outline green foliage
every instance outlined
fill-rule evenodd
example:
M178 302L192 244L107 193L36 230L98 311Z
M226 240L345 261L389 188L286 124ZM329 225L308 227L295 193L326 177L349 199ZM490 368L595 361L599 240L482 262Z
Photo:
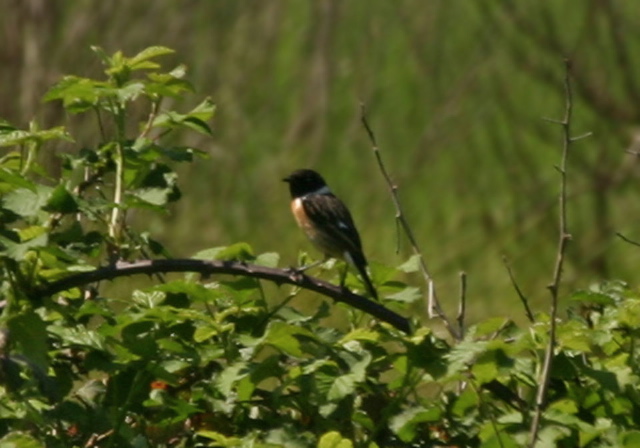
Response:
M102 141L95 147L77 147L61 155L63 170L58 180L37 164L40 149L74 140L61 126L43 131L34 123L24 132L3 121L0 125L0 144L9 149L0 160L0 293L3 297L0 329L0 445L27 447L246 447L337 447L523 446L529 434L537 384L548 339L549 317L540 313L530 328L522 328L498 316L470 327L461 341L452 341L414 320L415 333L408 335L351 311L346 329L327 326L327 318L340 305L323 303L313 313L303 314L289 300L298 290L270 292L252 277L198 280L189 275L169 281L160 277L154 286L118 298L90 285L50 297L38 297L37 288L74 273L118 260L168 255L161 243L130 226L126 215L134 210L165 214L167 205L181 198L175 166L202 153L198 149L168 144L166 136L180 128L208 135L214 107L207 99L187 113L162 109L165 97L178 98L192 91L182 66L165 73L155 59L171 50L154 46L132 57L95 50L105 66L104 80L67 76L47 93L46 100L60 102L68 113L95 115ZM566 320L558 323L556 352L538 444L565 447L636 446L640 437L640 372L636 337L640 336L640 296L621 282L610 282L570 296L574 307ZM414 258L395 269L374 265L374 278L381 284L386 304L405 312L420 295L417 288L400 284L394 277L417 269ZM278 265L277 253L256 254L248 242L199 251L197 258L245 261L268 266ZM132 108L148 107L147 117L132 136L129 116Z

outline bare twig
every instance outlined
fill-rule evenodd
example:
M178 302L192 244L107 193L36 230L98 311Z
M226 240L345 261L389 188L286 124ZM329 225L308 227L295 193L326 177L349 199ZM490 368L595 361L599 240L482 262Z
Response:
M374 134L368 122L364 103L361 103L361 121L368 135L379 168L389 189L396 211L396 222L402 228L410 242L414 254L418 255L420 270L429 291L429 316L431 317L433 312L440 318L451 335L456 339L460 339L460 335L451 323L443 311L438 301L433 280L429 272L423 255L414 236L413 232L406 219L398 195L398 187L392 180L383 162L381 154Z
M623 240L628 243L636 246L640 246L640 242L637 242L630 239L625 236L619 232L616 232L616 235Z
M458 324L458 330L461 338L463 338L465 333L465 327L464 323L466 311L466 301L467 279L467 273L463 271L459 273L460 279L460 296L458 312L456 320Z
M302 274L295 270L289 269L278 269L236 261L185 259L158 259L133 262L118 262L112 265L98 268L92 271L77 273L46 285L30 293L30 297L36 300L73 288L82 286L104 280L110 280L121 277L139 274L151 274L175 272L198 272L204 275L213 274L239 275L272 281L278 284L290 284L322 294L335 300L361 310L385 322L406 333L411 333L409 321L403 317L381 305L362 296L353 293L343 287L312 277Z
M526 316L531 323L535 323L535 319L531 310L529 304L528 300L520 288L516 280L506 256L503 256L503 262L507 270L510 280L524 307Z
M162 100L161 96L160 98L152 102L151 112L148 117L145 125L141 133L138 138L141 139L147 137L153 126L153 123L156 118L161 106Z
M562 128L563 141L561 163L558 169L560 176L559 211L559 235L556 258L552 281L548 288L551 294L551 304L549 330L549 339L540 376L539 385L536 396L535 409L529 436L529 446L533 448L537 441L541 418L546 402L550 379L556 341L556 321L558 305L558 297L567 245L571 237L568 230L567 217L567 163L570 146L574 140L571 138L572 98L571 73L571 61L567 59L565 63L565 77L564 81L565 97L565 108L564 117L561 124Z
M116 128L118 136L116 147L115 160L116 168L113 205L110 223L109 224L109 236L113 239L116 246L120 243L124 222L124 215L125 211L122 207L124 195L124 178L125 152L124 148L125 142L125 112L124 107L120 104L116 105L112 103L112 105L117 112L115 117L116 121Z

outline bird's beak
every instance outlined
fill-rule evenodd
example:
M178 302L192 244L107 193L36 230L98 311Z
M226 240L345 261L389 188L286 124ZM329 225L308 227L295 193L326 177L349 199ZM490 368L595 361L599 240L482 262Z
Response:
M281 180L284 182L290 183L289 182L291 181L290 177L286 177Z

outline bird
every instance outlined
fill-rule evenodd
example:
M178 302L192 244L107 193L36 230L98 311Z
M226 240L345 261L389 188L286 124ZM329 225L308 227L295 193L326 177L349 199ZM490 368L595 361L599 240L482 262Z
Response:
M338 197L334 195L322 176L316 171L309 169L298 169L282 180L288 183L291 196L291 211L298 225L303 231L312 244L324 254L325 258L338 258L342 259L355 268L360 275L367 291L374 299L378 300L378 295L367 272L367 261L363 252L361 240L349 209ZM344 281L345 270L342 281Z

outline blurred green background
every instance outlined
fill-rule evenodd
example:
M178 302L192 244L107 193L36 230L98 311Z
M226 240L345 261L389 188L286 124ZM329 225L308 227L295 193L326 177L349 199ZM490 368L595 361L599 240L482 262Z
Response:
M562 139L560 127L543 121L542 117L562 118L564 107L564 57L573 60L575 95L574 134L594 133L572 147L569 164L569 227L574 239L569 248L563 293L605 279L624 279L635 285L640 250L615 237L616 231L639 241L638 157L630 153L640 149L640 3L620 0L549 1L379 0L322 0L98 1L4 0L0 22L0 116L22 127L35 117L48 127L69 122L56 107L40 105L39 98L62 74L99 75L101 68L89 45L131 55L150 45L166 45L178 52L166 60L166 67L185 62L196 91L187 104L171 105L184 110L209 95L218 106L213 140L190 135L182 139L207 151L211 157L181 169L183 198L166 217L143 223L178 256L188 256L203 248L247 240L258 252L279 251L284 265L295 264L298 250L310 248L289 214L287 188L279 179L297 167L313 167L323 173L335 191L349 204L360 229L369 261L394 265L405 261L411 250L403 239L398 254L393 206L360 121L360 102L365 103L387 167L400 189L401 199L437 284L445 309L456 308L460 270L468 272L468 308L473 319L496 314L522 317L522 311L501 259L508 257L520 285L536 309L546 308L557 242L559 177L554 167L559 163ZM81 145L97 144L95 123L75 120L72 131ZM55 152L63 148L51 148L46 162L56 170Z

